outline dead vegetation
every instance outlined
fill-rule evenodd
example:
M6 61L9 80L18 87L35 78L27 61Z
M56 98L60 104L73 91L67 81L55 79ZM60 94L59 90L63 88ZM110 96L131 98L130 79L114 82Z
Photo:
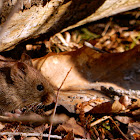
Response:
M138 8L132 11L123 13L113 17L104 19L64 33L59 33L53 36L49 39L39 40L32 42L28 42L19 45L23 46L25 52L35 57L33 60L34 66L41 71L44 76L50 81L57 93L57 97L56 106L48 106L43 108L43 109L31 107L30 112L23 109L21 117L15 118L10 118L3 116L0 117L1 124L0 125L0 139L30 139L47 139L78 140L91 139L95 140L98 139L102 140L107 139L112 140L116 139L117 140L131 139L138 140L140 139L140 91L140 32L139 21L140 12ZM17 49L1 53L1 55L14 57L11 52L14 51L18 54ZM37 55L42 56L42 57L36 59ZM22 46L19 53L23 52ZM51 117L52 113L57 115L55 116ZM54 111L51 110L55 107Z

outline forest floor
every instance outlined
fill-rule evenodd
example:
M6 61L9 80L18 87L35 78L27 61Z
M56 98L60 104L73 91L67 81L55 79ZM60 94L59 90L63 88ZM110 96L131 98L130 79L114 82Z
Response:
M56 124L52 128L51 139L61 139L65 140L82 139L104 140L102 139L117 140L131 139L140 140L140 87L140 61L138 60L139 56L140 38L140 8L126 12L85 25L61 34L59 33L47 40L34 42L28 42L28 44L20 44L22 49L33 58L37 58L41 57L48 58L51 54L54 58L58 58L62 62L58 66L65 67L67 63L63 62L64 59L69 61L69 57L74 59L76 61L72 66L74 70L75 66L82 74L82 78L77 73L71 72L74 76L78 75L78 78L74 77L75 78L73 83L66 83L68 76L66 76L69 70L64 73L65 76L59 79L59 84L55 82L57 77L55 77L56 70L50 74L54 75L54 88L62 84L62 79L66 78L62 86L62 94L59 96L60 102L56 112L57 115L56 120ZM14 139L47 139L50 127L47 123L40 124L28 122L24 123L20 122L14 122L10 123L0 123L0 134L4 133L0 138L5 139L9 138ZM20 56L23 51L17 47L13 50L1 53L3 55L7 57L14 51ZM125 71L129 68L129 75L122 79L122 75L118 71ZM117 88L122 85L122 90L115 90L112 86L115 82L118 83ZM52 112L53 105L49 105L45 111ZM96 76L103 72L110 73L113 75L105 76L106 75ZM42 111L34 109L31 112L35 113L42 112ZM92 92L97 93L96 97L91 95ZM106 86L106 80L112 84ZM17 59L14 54L9 57ZM99 83L94 80L94 85L92 78L93 76ZM97 65L97 68L92 68L93 64ZM96 58L95 62L90 62L91 60ZM84 68L79 65L85 63ZM113 76L118 74L114 81ZM57 120L63 120L60 124ZM59 58L52 53L58 54ZM48 53L51 53L46 57L44 56ZM115 65L119 64L120 69ZM91 79L87 76L91 74ZM94 88L93 92L90 87ZM71 67L71 63L67 64ZM55 68L59 71L59 67ZM103 82L103 86L99 87ZM101 96L98 94L106 94ZM134 93L135 96L130 96ZM102 61L101 55L104 59ZM83 84L87 85L85 88ZM76 90L79 92L72 92ZM70 89L74 89L71 92ZM66 96L64 95L66 91ZM90 97L87 96L88 93ZM83 71L80 69L83 68ZM82 93L82 96L79 94Z

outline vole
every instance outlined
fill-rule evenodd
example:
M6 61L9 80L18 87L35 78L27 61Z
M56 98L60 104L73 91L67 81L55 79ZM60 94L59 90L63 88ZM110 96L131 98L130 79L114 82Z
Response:
M42 74L37 70L34 68L33 67L31 60L26 54L23 54L21 59L20 61L16 61L11 59L7 59L2 56L0 56L0 114L1 116L4 112L8 112L18 108L19 109L32 104L37 104L41 103L45 105L51 104L55 99L55 96L54 91L52 87Z

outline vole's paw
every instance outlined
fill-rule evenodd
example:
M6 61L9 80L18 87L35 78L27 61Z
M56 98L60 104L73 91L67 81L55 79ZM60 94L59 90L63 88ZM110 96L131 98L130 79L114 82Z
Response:
M12 117L16 118L21 116L22 112L18 109L16 109L14 113L9 112L5 112L4 115L8 117Z

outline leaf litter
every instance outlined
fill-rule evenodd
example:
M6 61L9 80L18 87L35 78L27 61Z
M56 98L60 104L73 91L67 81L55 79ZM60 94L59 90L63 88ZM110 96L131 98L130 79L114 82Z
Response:
M122 53L101 53L96 51L91 48L85 46L81 48L76 50L77 51L64 52L57 54L50 54L41 58L34 60L34 63L37 68L41 70L42 74L47 78L56 90L62 82L62 78L64 78L70 67L73 67L65 82L61 89L62 95L60 91L59 100L59 104L65 107L69 112L74 113L79 112L80 115L82 111L83 114L97 114L107 114L111 115L118 114L122 114L126 116L129 114L135 120L139 114L139 112L135 116L134 111L139 111L139 107L137 105L135 110L130 109L137 103L140 96L139 81L139 73L137 73L140 67L140 47L139 45L133 49L126 51ZM101 137L105 138L107 132L104 131L104 128L100 128L101 126L96 128L99 134L104 136ZM127 137L118 127L116 123L116 125L119 136L126 139ZM75 111L75 107L82 105L82 110L80 109ZM84 123L82 123L86 125L86 131L88 125L85 121ZM88 121L85 115L84 120ZM103 86L106 90L102 91ZM41 65L38 63L43 61ZM104 91L108 93L104 95ZM134 98L137 101L133 102ZM88 97L86 94L89 93ZM95 137L98 138L97 134ZM126 76L131 78L126 78ZM84 97L84 92L86 93ZM75 136L77 134L74 132ZM115 131L115 127L114 130L110 131Z
M53 126L51 138L62 139L59 135L66 135L65 140L69 140L77 137L77 139L140 139L140 132L139 119L140 111L140 47L139 42L140 40L137 23L138 14L134 14L135 18L132 23L130 19L130 24L134 26L132 29L126 26L122 27L119 25L114 24L115 19L110 18L107 25L102 23L93 26L103 27L100 33L94 33L90 31L91 27L90 24L87 29L82 29L75 33L73 31L70 33L66 32L64 38L64 34L57 34L48 41L46 40L42 42L40 41L38 46L29 44L26 45L27 50L39 50L42 44L45 44L47 51L52 52L43 57L35 59L33 59L34 66L41 71L44 76L50 81L56 92L72 66L72 69L67 77L60 90L58 104L57 112L66 114L60 118L66 120L58 125ZM12 122L11 126L9 123L3 123L1 129L1 134L4 132L14 132L14 135L20 135L23 139L27 136L32 136L32 138L42 139L42 137L48 137L48 135L44 135L49 132L49 125L45 123L41 125L37 126L34 124L21 124ZM86 40L93 46L97 48L89 47L83 43ZM3 136L6 140L8 137L8 133ZM79 32L83 32L80 36ZM59 120L59 116L55 121ZM104 52L100 52L101 49ZM25 133L28 132L28 135ZM135 28L135 30L131 30Z

